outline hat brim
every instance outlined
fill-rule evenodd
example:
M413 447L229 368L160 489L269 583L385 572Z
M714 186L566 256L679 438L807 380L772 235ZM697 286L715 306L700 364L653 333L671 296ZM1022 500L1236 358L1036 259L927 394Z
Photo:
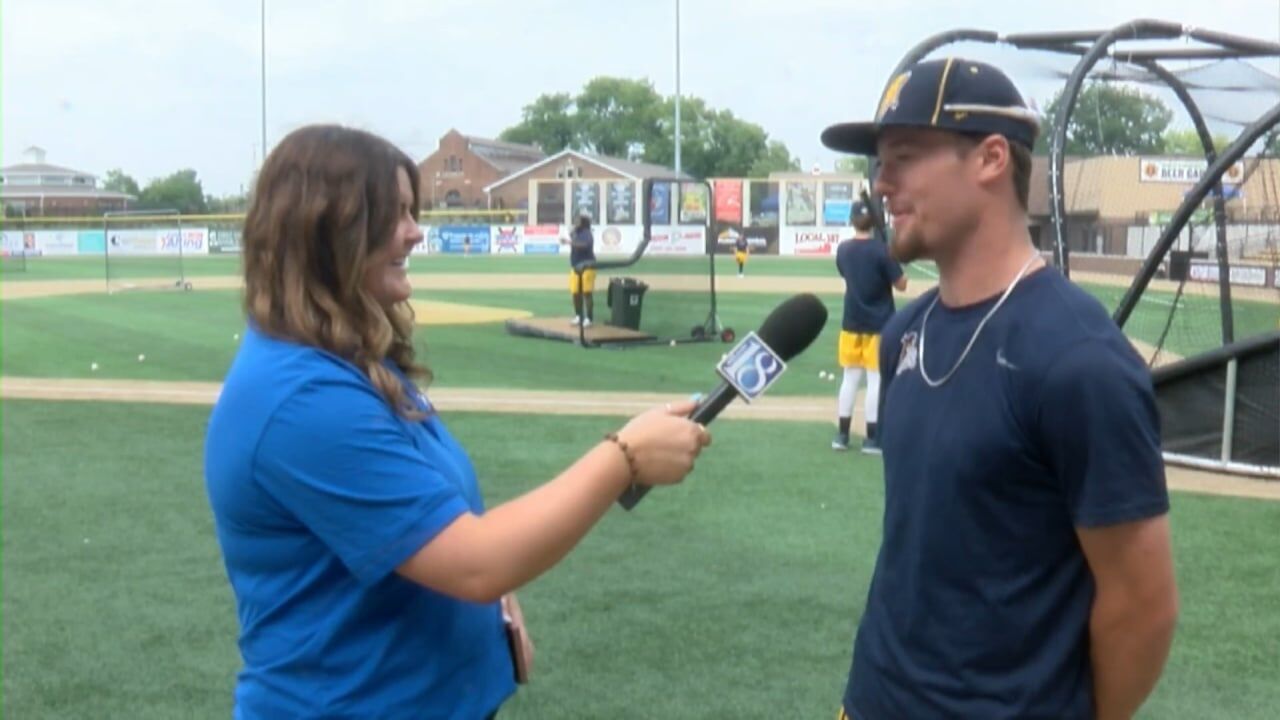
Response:
M842 123L830 126L823 131L820 137L822 143L828 148L833 150L855 154L873 156L877 153L877 142L880 128L875 122L857 122L855 123Z

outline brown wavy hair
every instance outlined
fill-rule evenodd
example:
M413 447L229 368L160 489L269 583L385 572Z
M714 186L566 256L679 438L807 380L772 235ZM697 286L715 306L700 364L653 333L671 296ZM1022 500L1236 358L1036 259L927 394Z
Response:
M406 302L386 310L363 288L368 256L392 240L399 218L400 199L397 170L403 167L411 180L414 210L419 206L419 174L412 160L388 141L363 131L328 124L300 128L283 139L267 158L259 174L245 222L242 241L245 282L244 312L257 327L270 335L327 350L347 360L363 370L390 405L403 416L421 418L396 375L382 363L388 358L407 376L427 383L431 371L415 362L412 342L413 310Z

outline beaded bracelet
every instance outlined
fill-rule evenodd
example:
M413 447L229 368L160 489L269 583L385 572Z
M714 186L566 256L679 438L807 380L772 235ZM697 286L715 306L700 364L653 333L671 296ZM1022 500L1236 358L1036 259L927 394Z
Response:
M622 452L626 460L630 474L630 484L634 485L638 476L636 460L633 452L629 445L616 434L612 432L605 435L605 439L617 445Z

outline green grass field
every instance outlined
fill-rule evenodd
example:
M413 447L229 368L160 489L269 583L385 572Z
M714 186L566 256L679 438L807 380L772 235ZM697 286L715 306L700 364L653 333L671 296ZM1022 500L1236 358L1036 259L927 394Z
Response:
M839 701L880 535L883 481L877 460L827 450L832 428L826 424L717 421L716 440L687 484L653 493L634 513L612 512L568 560L521 592L538 650L537 679L503 710L502 718L832 718ZM202 447L208 407L14 400L0 407L0 550L3 596L3 683L0 716L16 718L226 718L238 661L234 605L218 553L202 479ZM1272 718L1280 704L1280 597L1280 503L1174 494L1172 519L1183 610L1170 666L1142 718ZM6 301L0 309L0 366L8 376L219 380L232 360L243 324L235 291L146 292ZM508 336L499 324L424 327L416 337L441 386L694 392L713 385L712 367L728 346L714 343L604 351ZM495 414L460 414L445 417L475 460L489 503L503 502L554 475L620 419L572 417L541 418ZM835 395L836 385L816 379L818 370L834 370L839 296L830 295L828 328L771 393ZM496 290L440 291L419 287L418 298L526 309L540 315L568 315L565 293ZM784 295L722 293L720 317L741 332L753 328ZM646 299L646 317L675 313L672 327L694 324L706 313L705 293L668 293ZM507 258L435 258L441 271L513 272ZM778 260L781 276L829 273L827 262ZM235 274L235 259L209 259L209 275ZM45 277L69 277L84 267L72 263ZM546 272L563 273L562 257Z
M570 558L521 593L538 647L537 680L503 710L506 718L623 718L830 717L838 703L879 538L882 494L878 464L859 455L826 451L827 425L738 422L717 423L715 445L686 484L652 494L634 513L612 512ZM237 661L234 608L220 562L201 480L201 451L207 408L9 401L3 411L4 716L15 718L220 718L228 716ZM1175 495L1173 517L1183 613L1167 673L1143 718L1270 718L1280 703L1275 650L1280 624L1274 588L1280 587L1280 504ZM559 418L530 433L525 417L460 414L446 419L475 459L490 504L512 497L555 473L617 422L606 418Z
M205 290L191 293L145 292L42 298L6 303L2 310L4 331L0 349L0 360L7 374L46 377L108 377L215 381L222 377L237 348L233 336L244 331L236 291ZM452 387L488 387L641 390L687 392L705 385L712 367L727 347L719 343L585 350L570 344L511 337L499 324L428 326L415 335L425 361L435 369L439 382ZM772 392L786 395L834 392L834 387L817 379L819 370L836 371L835 349L841 310L840 295L823 295L829 311L828 325L811 350L799 357ZM642 328L661 337L687 337L692 326L703 322L710 308L708 293L649 292L642 307ZM417 298L527 310L537 316L568 316L572 311L565 293L556 291L480 290L431 291L419 289ZM718 294L718 317L741 334L753 329L786 295L723 292ZM1184 324L1216 310L1213 299L1189 296L1183 300L1195 311L1182 311L1165 347L1186 356L1221 345L1217 324L1208 330L1186 329ZM1239 338L1276 327L1280 306L1238 300L1236 318ZM1158 341L1168 308L1144 302L1128 326L1130 335L1150 343ZM1105 303L1118 296L1111 287L1085 286ZM597 301L597 319L609 317L602 292ZM146 363L137 363L138 354L146 355Z

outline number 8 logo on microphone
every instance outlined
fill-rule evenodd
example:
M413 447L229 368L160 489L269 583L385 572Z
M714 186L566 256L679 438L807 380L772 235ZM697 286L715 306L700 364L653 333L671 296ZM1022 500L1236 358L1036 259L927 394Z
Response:
M786 368L785 362L754 333L749 333L735 348L728 353L717 368L718 373L733 386L744 400L749 402L760 396L779 378Z

